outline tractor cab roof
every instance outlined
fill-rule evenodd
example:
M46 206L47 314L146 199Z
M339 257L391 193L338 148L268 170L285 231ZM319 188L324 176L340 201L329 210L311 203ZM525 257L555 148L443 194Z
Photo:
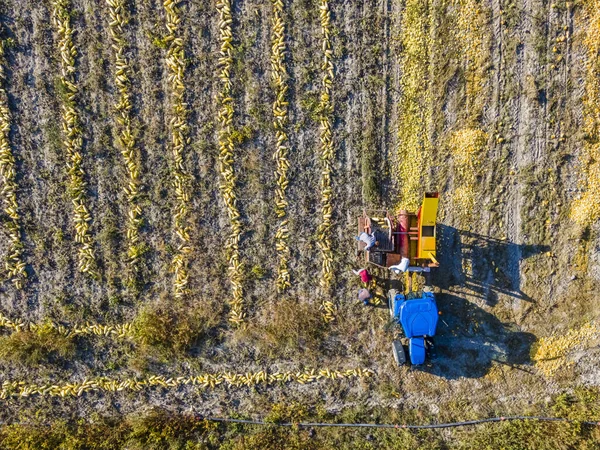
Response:
M403 301L400 307L400 321L407 338L426 336L434 336L438 320L438 311L436 302L434 296L431 292L424 292L421 298Z

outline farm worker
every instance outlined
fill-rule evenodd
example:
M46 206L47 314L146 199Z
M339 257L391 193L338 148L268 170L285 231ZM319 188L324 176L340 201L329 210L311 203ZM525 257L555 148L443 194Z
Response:
M368 284L371 280L371 277L367 270L368 269L362 268L360 269L351 271L354 273L354 274L360 276L361 280L364 284Z
M369 305L369 300L371 297L371 295L368 289L364 288L358 290L358 299L362 301L365 306Z
M378 241L376 241L374 234L369 234L365 232L363 232L358 236L356 236L356 240L358 240L363 242L367 245L366 246L364 250L368 250L372 248L373 246L377 246L378 245Z
M389 269L393 272L398 275L402 272L406 272L409 266L410 261L408 258L404 257L401 260L400 264L390 266Z

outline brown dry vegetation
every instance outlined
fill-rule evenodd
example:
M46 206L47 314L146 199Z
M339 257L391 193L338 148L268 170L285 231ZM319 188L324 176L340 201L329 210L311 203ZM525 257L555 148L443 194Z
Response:
M135 277L131 277L126 229L131 205L123 188L129 177L118 136L123 128L114 105L119 101L108 4L99 0L69 0L78 94L76 105L82 132L82 164L99 280L80 273L60 112L66 93L60 78L59 34L51 22L51 1L0 0L5 78L10 118L9 145L16 162L19 221L27 277L22 290L6 276L0 288L0 313L12 320L63 325L133 323L131 336L61 338L52 327L13 333L9 327L0 328L0 383L6 380L58 384L103 376L120 379L157 374L173 377L215 372L300 371L307 369L362 367L375 369L376 377L313 383L214 389L187 387L108 393L92 392L76 398L28 397L1 400L0 419L41 421L139 413L155 406L173 413L264 415L281 402L319 408L304 417L356 419L381 406L406 421L427 422L533 411L551 415L579 386L598 387L598 332L559 349L533 346L538 339L579 329L597 319L600 269L598 224L580 225L570 220L572 203L594 182L582 184L596 140L597 105L590 104L597 85L597 34L593 36L594 1L490 0L404 0L330 1L332 58L335 75L331 92L333 157L331 180L334 323L323 323L319 287L322 260L318 235L321 220L321 147L323 34L317 0L284 0L287 85L287 201L290 289L277 293L279 259L275 246L279 223L274 202L277 141L272 109L279 87L271 78L273 3L256 0L232 0L231 89L225 92L219 73L220 27L216 1L178 1L185 89L173 91L173 68L166 63L173 41L161 0L125 0L123 35L130 70L128 123L139 154L140 247ZM396 367L389 348L395 332L385 308L365 308L354 299L358 283L353 274L356 219L363 206L392 208L417 201L425 188L442 192L438 251L442 265L434 277L442 314L434 351L425 368ZM232 252L225 249L233 226L223 197L219 142L226 138L233 146L234 189L240 214L239 271L233 275L242 285L245 326L228 324ZM456 434L464 448L498 448L502 427L485 435ZM174 263L186 242L187 295L174 299ZM173 219L183 201L172 180L177 174L188 176L185 224ZM187 126L185 145L173 153L174 110ZM405 435L399 447L442 444L431 437ZM235 108L225 137L219 113L230 100ZM534 363L545 355L558 355L561 360L549 373ZM257 448L282 436L252 433L249 442ZM516 426L510 448L517 448L531 428ZM12 242L6 233L0 241L0 255L7 255ZM587 408L576 418L599 420L597 409ZM310 437L297 433L297 448L309 448ZM2 212L3 230L10 229L11 218ZM179 239L176 231L185 226L190 239ZM582 430L566 429L554 436L571 436ZM572 438L562 448L573 448L582 442ZM380 273L380 284L388 286L387 274ZM382 446L395 444L378 434ZM7 431L0 439L18 440ZM227 448L245 446L234 439Z

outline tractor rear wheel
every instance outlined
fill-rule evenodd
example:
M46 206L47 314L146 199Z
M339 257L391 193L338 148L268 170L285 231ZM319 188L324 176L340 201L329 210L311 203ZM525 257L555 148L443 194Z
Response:
M404 348L401 342L396 340L395 339L392 343L392 349L394 358L399 367L406 363L406 356Z
M394 303L395 297L397 294L397 290L393 289L392 289L388 291L388 304L390 313L390 317L393 319L395 317L394 310Z

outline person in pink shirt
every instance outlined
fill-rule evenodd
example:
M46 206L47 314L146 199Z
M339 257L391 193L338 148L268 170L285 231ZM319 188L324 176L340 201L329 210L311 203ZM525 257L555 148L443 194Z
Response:
M353 270L353 274L360 276L361 280L365 285L369 283L371 281L371 277L367 269L363 268L357 270Z

